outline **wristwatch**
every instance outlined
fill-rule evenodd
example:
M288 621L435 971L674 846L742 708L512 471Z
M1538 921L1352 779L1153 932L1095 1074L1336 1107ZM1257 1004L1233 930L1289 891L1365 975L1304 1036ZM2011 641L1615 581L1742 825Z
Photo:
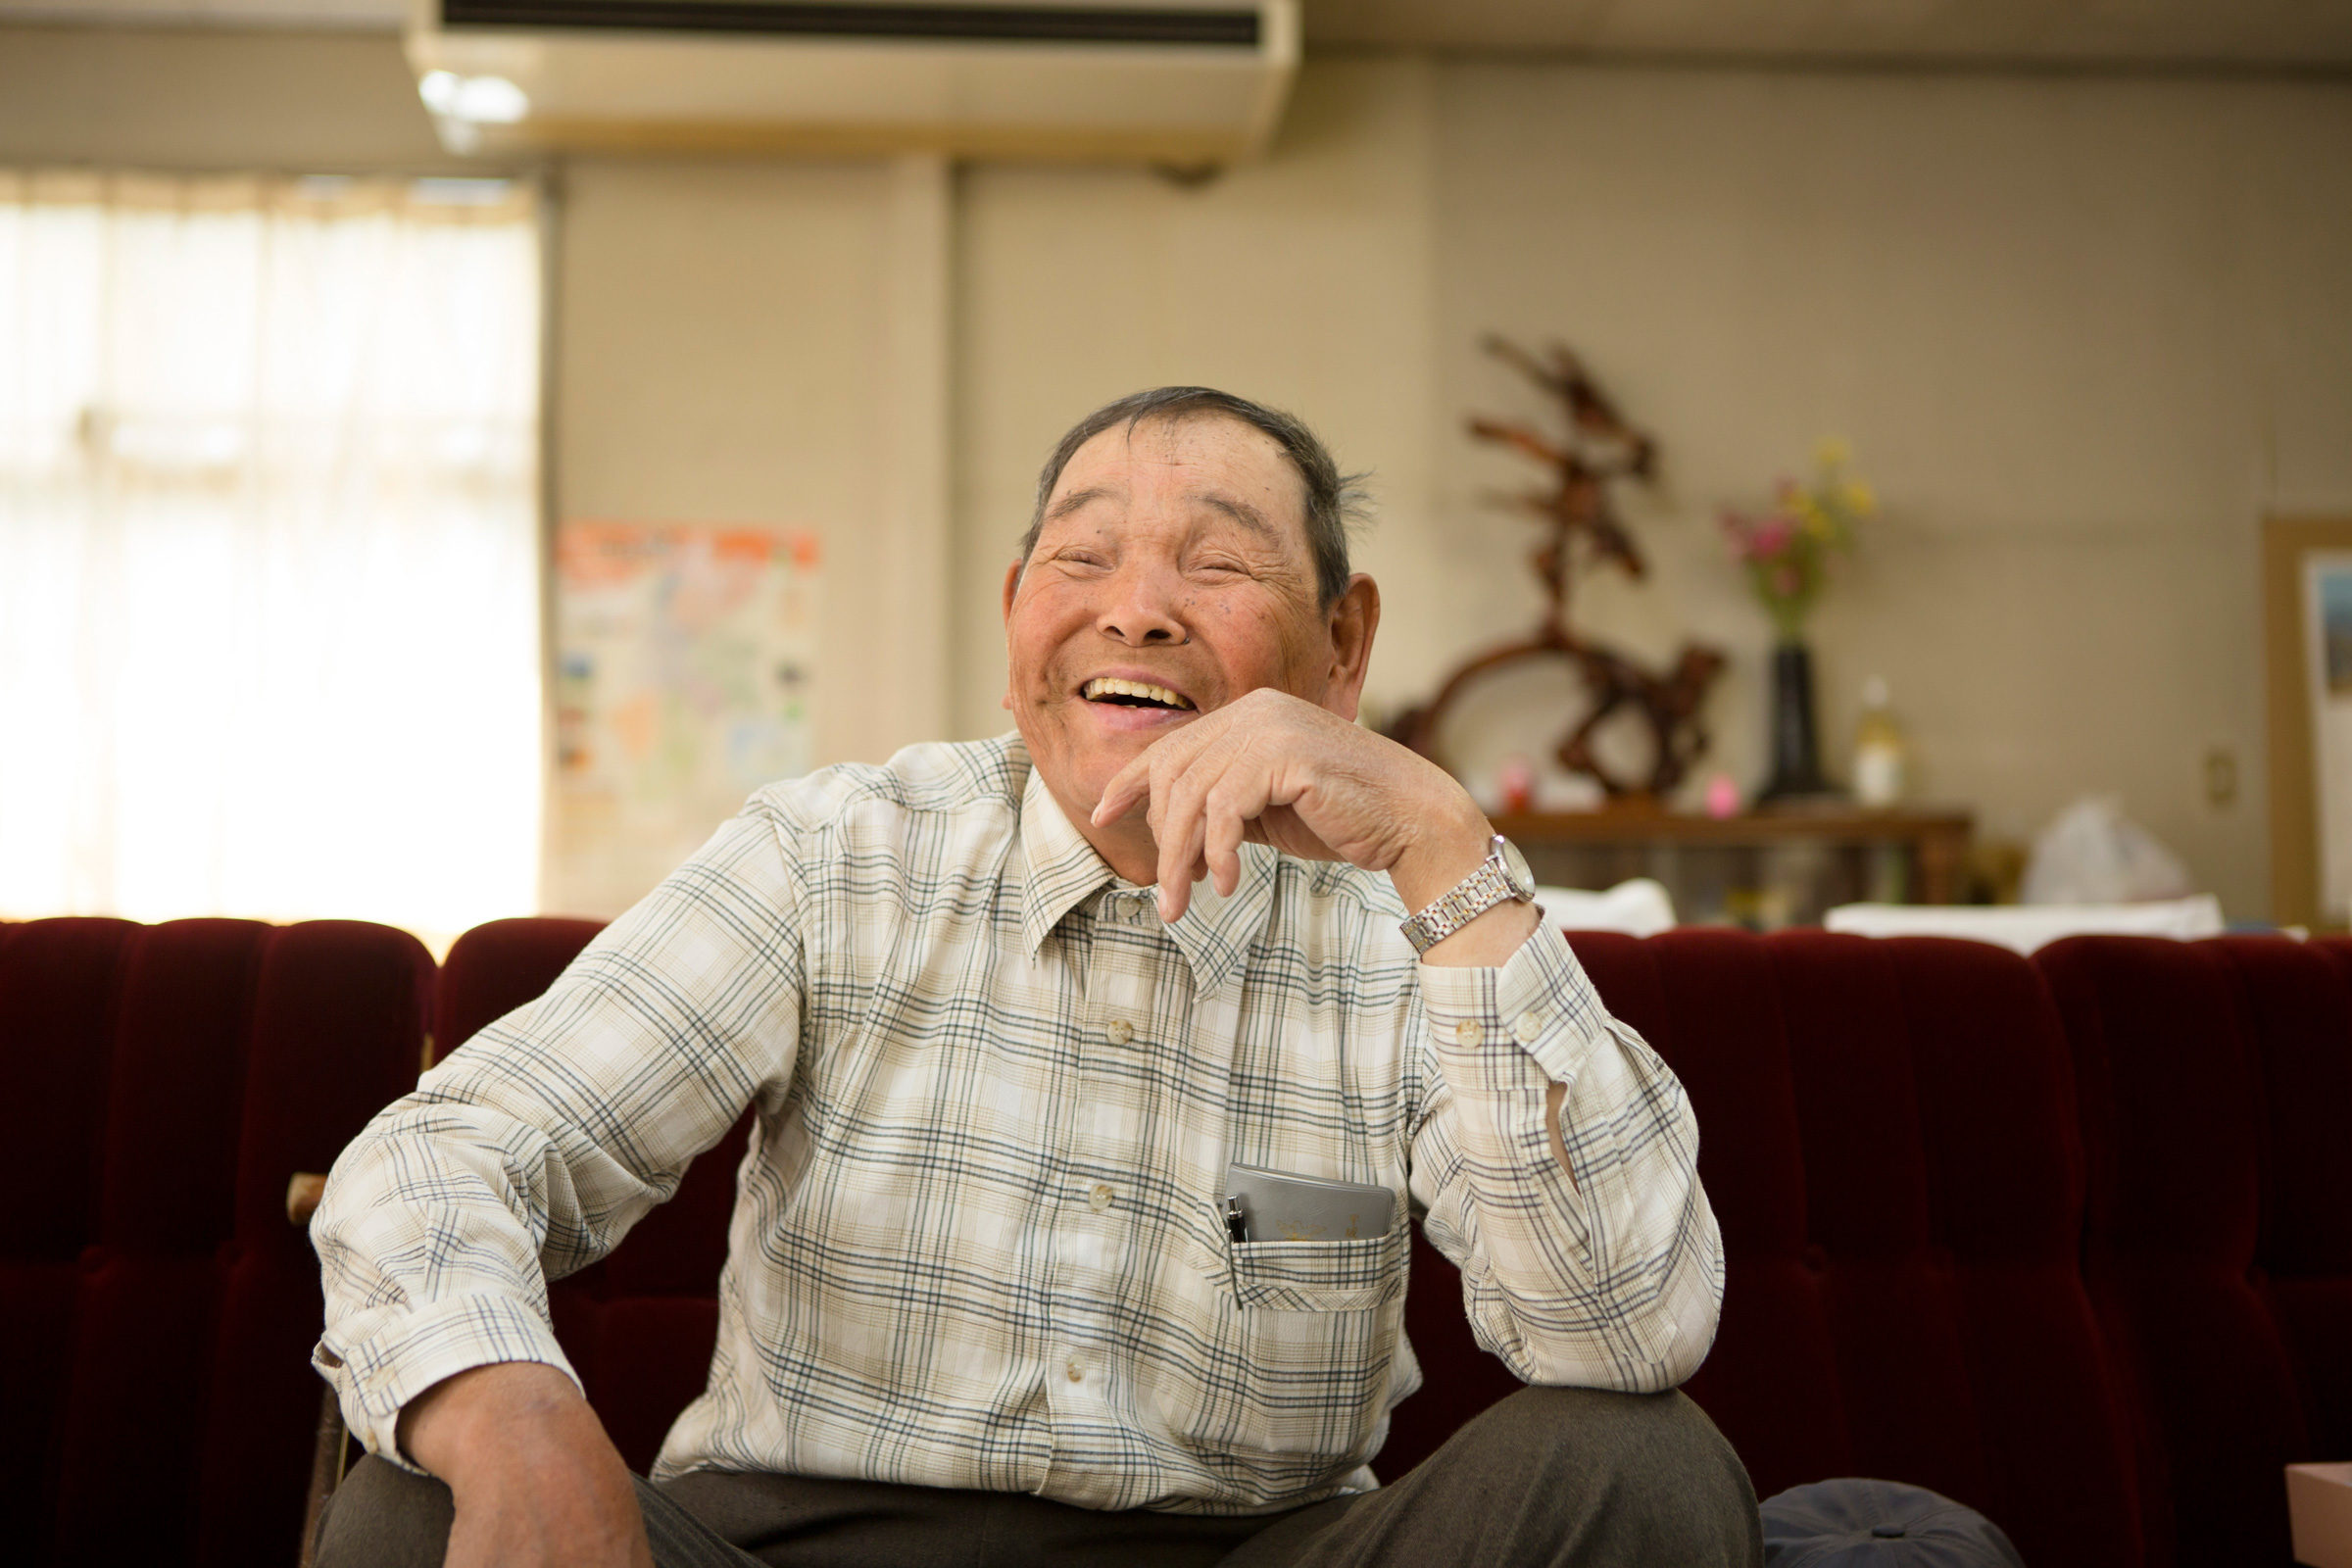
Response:
M1536 883L1522 853L1499 833L1492 838L1488 856L1466 879L1401 923L1399 928L1418 954L1426 952L1486 911L1505 902L1533 903Z

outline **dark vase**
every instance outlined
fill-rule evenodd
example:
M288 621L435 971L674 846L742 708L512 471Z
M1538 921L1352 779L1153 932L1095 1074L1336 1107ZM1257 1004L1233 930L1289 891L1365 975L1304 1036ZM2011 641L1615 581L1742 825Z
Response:
M1770 777L1755 797L1759 804L1834 794L1834 786L1821 774L1809 648L1799 641L1782 641L1774 647L1771 725L1772 766Z

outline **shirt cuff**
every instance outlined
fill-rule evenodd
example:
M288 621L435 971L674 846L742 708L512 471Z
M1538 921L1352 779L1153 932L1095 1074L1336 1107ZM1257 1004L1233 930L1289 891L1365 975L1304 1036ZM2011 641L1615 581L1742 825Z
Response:
M1607 1016L1592 986L1560 930L1546 918L1502 966L1488 968L1422 964L1418 969L1424 1006L1442 1063L1457 1086L1504 1091L1524 1072L1515 1056L1531 1056L1552 1082L1572 1082L1605 1028Z
M510 1362L538 1362L556 1367L579 1386L579 1379L543 1315L527 1301L500 1295L468 1295L433 1301L397 1315L380 1329L351 1344L335 1344L331 1335L317 1342L312 1365L336 1389L346 1424L370 1452L417 1475L426 1473L399 1449L397 1424L406 1404L443 1380L478 1366Z

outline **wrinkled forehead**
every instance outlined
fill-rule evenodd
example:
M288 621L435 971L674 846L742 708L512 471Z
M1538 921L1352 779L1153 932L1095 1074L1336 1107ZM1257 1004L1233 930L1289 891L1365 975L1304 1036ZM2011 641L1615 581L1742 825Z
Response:
M1171 501L1198 514L1226 518L1275 544L1305 547L1305 484L1295 464L1273 437L1230 416L1205 412L1157 416L1109 427L1089 439L1071 457L1055 482L1041 519L1048 533L1059 521L1106 505L1124 511L1141 499Z

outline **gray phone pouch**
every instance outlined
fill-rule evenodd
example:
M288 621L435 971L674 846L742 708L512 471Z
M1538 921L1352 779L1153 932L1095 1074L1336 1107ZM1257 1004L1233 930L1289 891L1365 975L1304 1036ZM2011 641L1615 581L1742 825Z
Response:
M1229 1165L1225 1187L1229 1233L1233 1240L1250 1242L1305 1242L1373 1239L1388 1235L1394 1221L1395 1194L1386 1187L1293 1174L1235 1163Z

